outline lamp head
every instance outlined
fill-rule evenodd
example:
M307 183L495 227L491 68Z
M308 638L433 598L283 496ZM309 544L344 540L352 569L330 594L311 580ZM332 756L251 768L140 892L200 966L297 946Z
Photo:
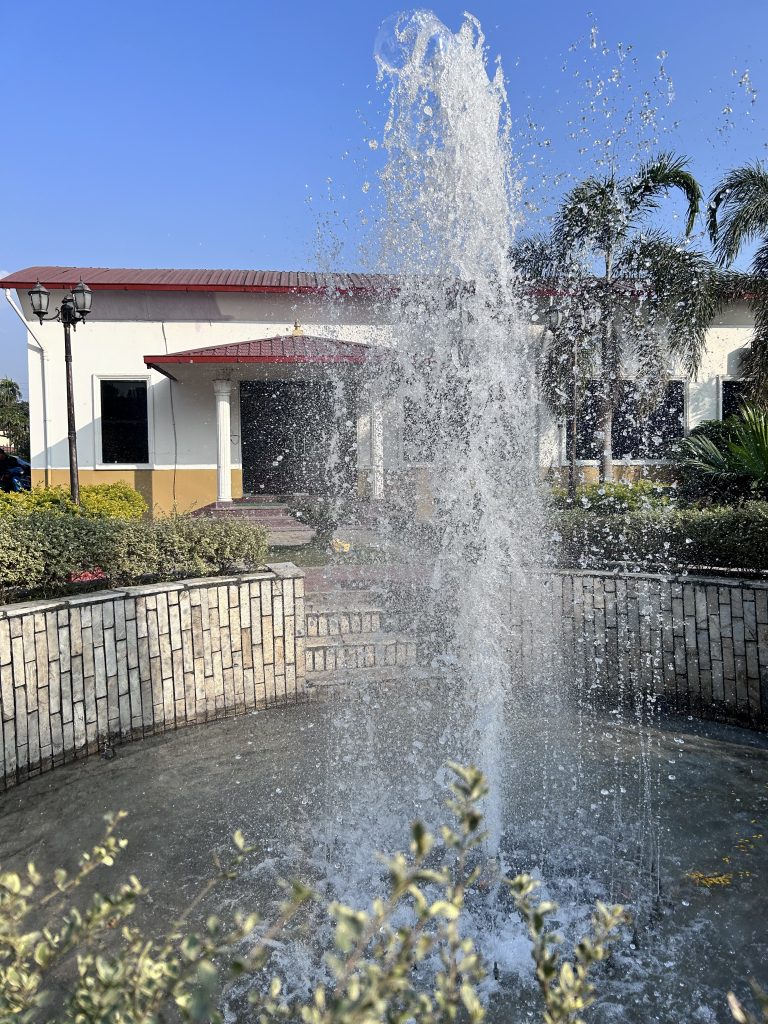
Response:
M89 287L80 279L79 284L72 289L72 295L75 310L78 316L83 319L91 312L92 293Z
M48 310L50 298L50 293L48 289L44 287L38 279L36 286L28 291L32 306L32 310L42 323Z

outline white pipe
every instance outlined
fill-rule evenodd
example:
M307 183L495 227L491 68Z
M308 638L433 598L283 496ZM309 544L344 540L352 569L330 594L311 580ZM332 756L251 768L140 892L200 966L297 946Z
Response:
M49 438L50 434L48 409L49 410L46 379L47 377L46 368L49 361L49 357L43 345L37 337L29 323L24 316L22 311L14 300L10 289L5 289L4 294L8 303L17 315L24 326L29 336L33 339L39 350L41 358L41 380L43 415L44 472L46 484L50 484Z

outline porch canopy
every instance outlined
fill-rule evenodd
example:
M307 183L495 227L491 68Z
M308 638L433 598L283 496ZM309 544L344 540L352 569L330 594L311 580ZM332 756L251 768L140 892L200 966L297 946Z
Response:
M370 350L367 345L301 334L298 325L293 334L175 352L143 356L146 366L179 383L209 380L215 396L217 439L217 503L226 504L232 501L231 476L231 399L234 388L241 382L264 380L277 381L293 379L316 380L331 370L343 372L361 367L369 359Z
M222 367L230 379L245 379L252 373L242 368L255 366L272 367L278 377L280 366L360 366L368 359L369 348L365 344L339 341L332 339L293 333L267 338L164 354L143 356L145 365L176 381L184 376L184 368L192 366Z

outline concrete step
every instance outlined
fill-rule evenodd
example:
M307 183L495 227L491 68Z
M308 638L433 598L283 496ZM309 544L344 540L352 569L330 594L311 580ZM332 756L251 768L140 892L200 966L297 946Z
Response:
M308 693L319 693L334 687L359 687L362 682L366 685L373 684L396 684L412 671L408 667L388 666L367 668L362 672L358 669L342 669L311 672L306 679L306 686Z
M267 541L270 546L297 547L310 543L314 539L315 533L313 529L289 514L289 505L278 502L239 500L223 505L213 504L195 512L194 515L238 522L263 527L267 532Z
M335 609L317 609L311 606L306 610L306 633L307 637L350 636L361 636L366 634L381 633L384 620L384 612L380 607L355 605L357 606Z
M306 607L319 611L334 610L339 610L375 607L380 608L382 604L382 595L366 589L336 589L323 592L306 592Z
M370 633L321 636L308 636L305 641L307 681L317 672L333 672L340 669L360 669L414 666L417 662L417 640L410 635L385 632L368 632Z
M283 525L304 530L311 529L306 524L285 513L271 512L264 512L254 509L241 509L234 507L229 509L216 509L206 510L201 514L209 518L246 520L256 522L268 526Z
M311 542L314 536L312 533L306 534L295 531L291 532L274 531L270 530L268 536L268 542L269 546L274 548L279 547L291 548L292 547L302 547Z

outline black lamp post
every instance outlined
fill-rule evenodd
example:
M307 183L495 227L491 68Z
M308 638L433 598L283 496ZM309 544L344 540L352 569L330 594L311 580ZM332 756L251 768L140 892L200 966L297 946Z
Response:
M51 316L46 316L50 299L50 292L38 281L35 287L28 292L34 313L41 323L45 320L59 320L64 328L69 460L71 498L75 504L80 504L76 434L72 369L71 338L70 329L75 329L78 322L84 322L91 310L92 292L81 279Z

